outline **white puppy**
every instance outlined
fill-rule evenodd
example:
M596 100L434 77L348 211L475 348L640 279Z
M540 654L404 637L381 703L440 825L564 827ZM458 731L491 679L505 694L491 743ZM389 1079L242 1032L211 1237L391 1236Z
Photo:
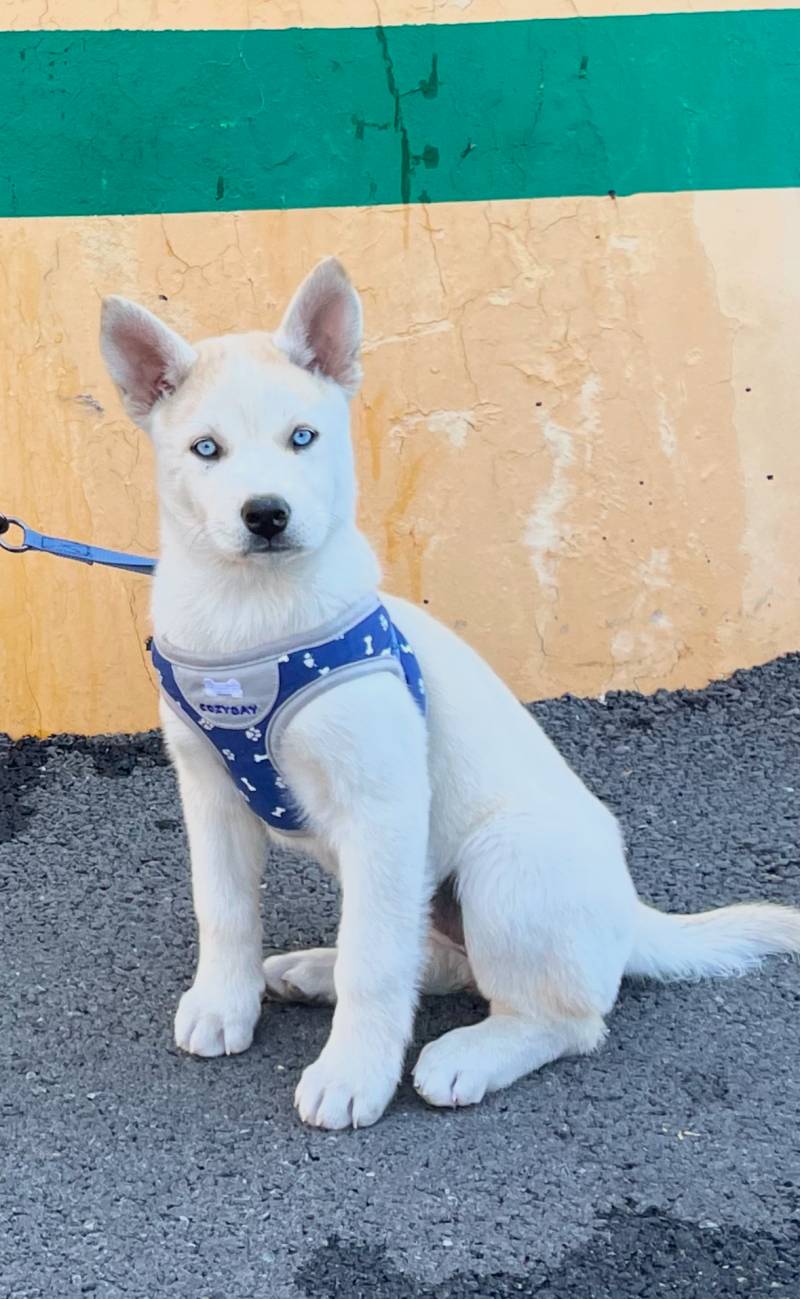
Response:
M305 1068L295 1094L303 1121L329 1129L374 1124L397 1088L419 993L476 986L490 1004L480 1024L454 1030L425 1047L414 1069L419 1094L435 1106L469 1105L558 1057L591 1052L602 1042L623 974L665 979L736 973L768 953L800 951L800 911L763 904L728 907L694 916L663 915L638 900L615 818L583 785L513 695L469 647L420 609L387 595L382 606L415 653L428 693L427 719L398 671L342 672L337 680L287 713L277 742L273 741L275 786L301 811L304 833L296 841L337 876L343 892L337 947L263 959L258 900L266 834L291 842L257 816L247 802L257 785L224 769L229 749L216 750L204 734L200 706L231 721L249 708L242 664L272 654L269 671L290 660L279 648L318 645L320 629L346 625L348 612L377 605L378 563L357 527L347 399L357 390L361 338L360 302L340 264L323 261L299 288L276 335L253 333L211 339L192 347L142 307L111 297L103 304L102 352L129 414L153 437L157 458L162 542L152 604L157 645L190 677L193 664L224 665L223 680L202 676L217 702L198 706L192 722L179 708L162 706L163 732L176 767L191 850L200 960L193 986L181 998L174 1028L178 1046L202 1057L244 1051L250 1045L265 990L274 997L336 1001L330 1038L316 1061ZM247 736L261 746L261 728L248 725Z

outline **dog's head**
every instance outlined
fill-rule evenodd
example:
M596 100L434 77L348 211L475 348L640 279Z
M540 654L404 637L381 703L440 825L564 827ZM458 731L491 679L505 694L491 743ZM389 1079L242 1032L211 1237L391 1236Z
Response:
M206 340L192 346L143 307L114 296L103 303L101 339L102 355L130 416L151 435L157 454L162 511L193 545L209 547L220 557L241 562L277 562L290 555L319 549L334 530L353 516L355 491L347 404L360 382L361 309L358 297L341 265L333 258L320 263L298 289L276 334L250 333Z

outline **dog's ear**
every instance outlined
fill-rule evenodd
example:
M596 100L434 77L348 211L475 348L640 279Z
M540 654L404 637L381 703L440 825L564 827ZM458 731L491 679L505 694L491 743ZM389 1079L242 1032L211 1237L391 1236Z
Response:
M146 309L124 298L113 296L103 300L101 324L101 352L110 375L119 390L129 416L142 427L147 429L153 408L158 401L174 393L186 377L196 358L196 353L187 342Z
M338 383L350 398L357 390L361 379L360 350L362 335L362 314L360 301L342 265L337 259L331 257L320 262L301 284L291 301L275 338L275 343L296 364L311 371L318 371Z

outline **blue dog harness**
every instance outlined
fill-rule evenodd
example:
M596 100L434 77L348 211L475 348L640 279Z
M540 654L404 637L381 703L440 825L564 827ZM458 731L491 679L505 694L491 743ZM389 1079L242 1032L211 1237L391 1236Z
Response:
M213 746L239 791L254 812L272 828L289 833L304 832L304 816L283 779L277 755L286 725L308 701L339 683L377 671L389 671L405 682L420 711L425 714L425 689L420 669L413 651L380 603L374 597L310 636L276 643L236 656L207 658L182 652L163 640L151 643L151 656L166 702Z

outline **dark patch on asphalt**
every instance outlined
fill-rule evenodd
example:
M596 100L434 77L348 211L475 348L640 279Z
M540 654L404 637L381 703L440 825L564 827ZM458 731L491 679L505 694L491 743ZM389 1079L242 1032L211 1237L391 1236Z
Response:
M266 1007L250 1052L229 1060L197 1061L175 1051L170 1026L178 994L191 980L196 953L186 846L175 781L157 735L0 743L0 916L3 992L0 1002L0 1294L4 1299L66 1299L85 1292L102 1299L298 1299L298 1295L366 1294L394 1299L535 1293L541 1299L625 1299L643 1297L789 1299L798 1272L797 1226L800 1209L800 974L796 962L776 958L743 979L684 985L625 984L603 1049L590 1058L560 1061L468 1112L435 1112L422 1105L407 1076L385 1118L373 1129L340 1135L308 1131L297 1122L290 1100L300 1071L322 1048L331 1017L324 1008ZM748 897L800 902L800 656L794 655L698 692L549 701L532 709L570 761L622 818L636 884L647 899L672 910L698 909ZM264 884L265 947L277 949L330 943L337 927L337 891L314 864L272 852ZM485 1013L479 998L463 996L424 1002L408 1066L424 1042Z
M34 811L34 805L30 796L44 769L43 762L44 755L42 742L32 739L22 739L12 742L5 736L0 735L0 843L7 843L20 832Z
M7 842L21 832L34 809L29 796L47 771L48 763L66 753L78 753L88 756L97 775L108 778L128 777L137 766L151 767L168 766L168 759L159 733L150 733L134 736L112 736L88 737L61 735L39 740L28 737L12 742L7 735L0 734L0 843Z
M58 737L55 743L55 754L69 748L84 753L91 759L95 772L100 776L111 779L129 776L138 767L149 769L168 766L169 762L160 734L150 733L131 737L119 736L88 738L82 737Z
M800 1274L800 1233L784 1241L767 1233L720 1229L716 1224L689 1224L653 1208L639 1212L616 1209L600 1218L589 1242L568 1252L557 1267L542 1266L527 1258L521 1273L459 1273L432 1287L418 1283L399 1272L381 1247L344 1243L334 1235L296 1274L297 1287L310 1299L467 1299L468 1295L481 1299L654 1299L661 1295L684 1299L721 1299L744 1295L752 1299L794 1299Z

